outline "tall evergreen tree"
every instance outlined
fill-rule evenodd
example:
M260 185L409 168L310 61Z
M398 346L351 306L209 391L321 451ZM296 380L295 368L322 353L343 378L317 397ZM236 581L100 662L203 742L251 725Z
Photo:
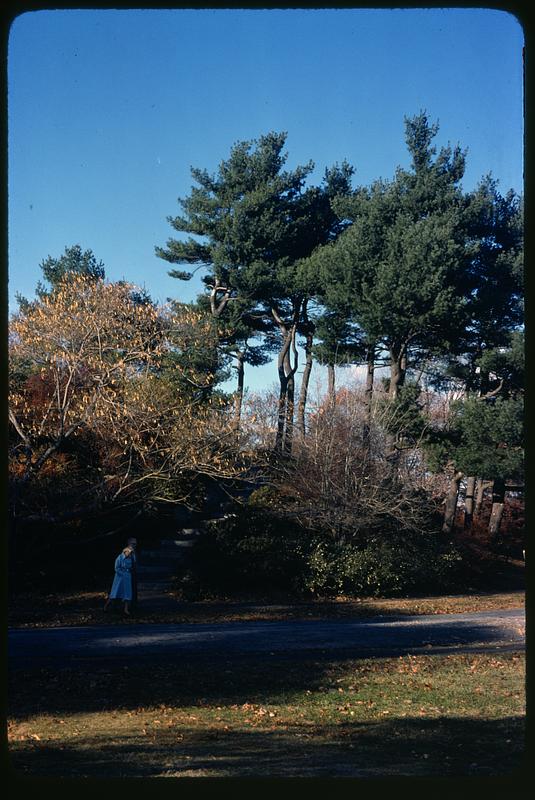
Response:
M70 247L66 246L62 255L57 258L49 256L39 264L45 283L39 280L36 289L36 295L41 300L57 290L66 276L83 276L90 280L105 279L105 269L102 261L98 261L91 249L84 250L77 244ZM16 298L21 310L29 307L31 302L18 293Z
M468 259L466 201L459 184L463 174L465 159L460 148L443 147L436 156L431 143L438 130L423 113L406 121L406 142L413 161L410 170L398 169L392 181L377 181L339 203L339 211L351 219L352 223L336 242L319 251L316 257L323 274L328 301L334 305L350 302L353 320L359 325L369 346L376 343L386 349L390 364L390 396L395 398L404 382L407 368L416 364L428 353L448 351L464 319L460 279Z
M510 333L510 346L487 351L480 360L485 381L488 391L483 395L478 387L453 405L446 427L430 429L426 444L428 462L431 468L439 470L449 466L453 476L447 500L443 530L450 533L454 523L461 480L466 476L468 504L466 508L465 526L469 528L474 507L475 478L479 478L479 486L490 481L493 486L493 504L490 526L492 534L498 533L503 510L506 481L522 482L523 478L524 351L522 331Z
M253 142L239 142L231 150L230 158L219 165L217 175L211 176L205 170L191 169L196 184L187 198L179 201L184 214L169 220L176 231L204 237L201 242L190 236L185 242L170 238L166 248L156 248L157 255L174 264L188 264L206 271L203 280L208 289L212 314L218 317L224 313L228 305L239 298L247 315L264 316L279 332L281 343L277 363L280 386L279 411L276 450L290 452L293 432L295 378L297 367L296 335L303 320L304 303L309 292L305 275L298 265L316 246L329 238L337 220L331 208L329 194L349 177L351 170L347 164L327 172L323 188L304 189L305 180L313 168L312 163L287 171L283 170L287 157L283 152L286 133L270 133ZM192 272L174 269L169 274L180 279L190 279Z
M481 432L466 430L467 439L473 443L480 437L479 450L488 452L485 438L490 414L497 416L492 424L495 429L500 419L506 427L501 435L502 443L508 439L507 413L518 416L524 377L523 297L523 200L511 190L502 196L495 181L487 176L469 196L468 220L472 256L463 277L466 321L444 362L439 367L438 384L451 377L461 382L468 397L491 401L496 397L509 402L498 413L496 406L470 413L466 418L470 426L482 425ZM483 463L466 458L466 451L460 450L463 466L456 486L452 484L450 508L455 509L460 478L478 462L483 473L468 473L466 478L465 527L470 528L474 511L481 507L484 486L490 480L493 485L493 508L490 527L493 533L498 532L504 505L505 481L493 460L493 451L491 446L490 455ZM451 513L444 526L451 527L453 517ZM476 485L478 500L474 503Z
M509 348L511 332L519 329L523 322L523 214L521 198L511 191L502 196L498 190L496 182L487 176L468 198L469 237L471 244L471 257L462 276L466 323L462 328L449 354L449 373L464 382L467 391L475 391L483 395L493 388L489 379L490 372L482 358L487 351L502 347Z

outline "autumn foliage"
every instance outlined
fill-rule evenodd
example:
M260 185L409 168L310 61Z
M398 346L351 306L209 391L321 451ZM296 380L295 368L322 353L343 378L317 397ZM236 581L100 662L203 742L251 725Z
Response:
M204 388L211 376L197 373L190 361L179 358L184 352L194 350L196 341L206 344L210 323L201 314L185 307L171 309L140 301L131 285L70 275L51 293L22 310L13 318L10 331L10 465L15 513L23 517L59 518L107 503L128 502L149 497L175 500L188 492L188 477L193 474L232 475L236 471L230 456L234 441L217 398L200 403L187 387Z

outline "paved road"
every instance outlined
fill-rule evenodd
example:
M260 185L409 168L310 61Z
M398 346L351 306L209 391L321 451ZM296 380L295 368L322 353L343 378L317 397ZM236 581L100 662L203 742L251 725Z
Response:
M410 653L439 654L460 652L505 651L525 649L525 615L522 609L473 613L398 617L386 616L352 620L268 621L209 624L147 624L120 626L61 627L42 629L10 629L8 645L10 667L30 667L46 664L61 666L78 665L82 662L108 660L129 662L155 658L159 660L194 655L209 658L222 653L229 656L271 654L295 658L325 656L354 658L399 655Z

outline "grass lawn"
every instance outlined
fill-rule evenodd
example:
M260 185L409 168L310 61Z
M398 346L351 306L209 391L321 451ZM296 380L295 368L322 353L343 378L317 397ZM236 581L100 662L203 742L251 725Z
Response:
M485 655L407 656L386 659L297 661L279 657L220 657L174 664L155 663L116 668L15 671L10 675L8 721L9 748L12 768L18 777L296 777L503 776L515 774L523 763L524 691L525 666L523 653Z

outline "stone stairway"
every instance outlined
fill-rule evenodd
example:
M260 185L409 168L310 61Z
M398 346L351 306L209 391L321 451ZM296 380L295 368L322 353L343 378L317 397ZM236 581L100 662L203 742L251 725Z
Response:
M142 548L139 553L137 570L138 578L138 599L140 610L151 610L159 608L167 608L174 602L169 593L174 578L187 561L188 551L201 531L197 528L185 528L177 532L173 539L163 539L148 548Z

